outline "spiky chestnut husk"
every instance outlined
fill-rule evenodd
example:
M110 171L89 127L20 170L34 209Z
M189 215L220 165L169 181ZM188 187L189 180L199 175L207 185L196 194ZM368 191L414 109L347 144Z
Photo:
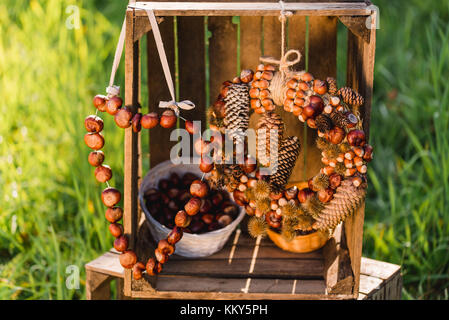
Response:
M328 148L329 144L330 144L326 138L322 137L318 137L316 140L316 144L318 149L323 150L327 148Z
M296 231L293 225L283 223L281 230L281 236L288 242L292 241L296 236Z
M327 158L330 159L334 159L338 157L338 156L341 152L338 146L331 143L329 143L327 147L324 150L325 153Z
M248 201L255 200L256 200L254 193L254 189L252 188L247 188L244 192L246 199L248 199Z
M264 218L259 218L254 216L252 217L251 217L248 223L248 231L251 236L255 238L259 237L260 236L265 236L267 231L268 226Z
M270 186L266 181L260 180L259 180L253 189L254 196L256 200L267 198L269 197L270 193Z
M335 172L336 173L340 175L344 176L346 171L346 168L343 162L337 162L334 170Z
M260 199L256 200L256 208L263 214L264 214L268 213L271 209L271 200L268 198L263 198L265 199Z
M297 221L296 226L295 225L296 230L307 231L311 231L315 222L315 220L312 216L305 214L297 217Z
M329 176L325 175L327 174L320 173L319 174L315 176L312 180L312 183L315 189L320 190L321 190L325 189L329 187Z
M308 198L306 202L302 204L303 207L307 213L314 218L315 217L319 215L322 209L323 211L324 207L323 203L320 202L315 193L314 195Z
M281 208L281 215L287 219L291 219L299 215L300 213L300 208L298 207L294 204L290 202Z

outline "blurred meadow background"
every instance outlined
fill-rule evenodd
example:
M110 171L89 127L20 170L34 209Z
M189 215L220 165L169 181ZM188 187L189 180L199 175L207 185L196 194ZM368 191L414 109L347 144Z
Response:
M87 161L88 150L83 141L85 116L93 112L92 96L103 91L109 79L110 68L127 1L85 0L3 0L0 5L0 172L0 299L84 299L84 264L110 248L113 240L109 234L100 197L102 186L95 182L92 169ZM374 0L380 10L380 27L378 31L374 90L375 94L372 111L371 142L375 149L375 157L369 168L370 187L367 202L363 252L365 256L402 265L404 280L403 299L449 299L449 271L449 1L394 0ZM123 130L106 130L105 160L113 169L112 185L122 188L123 166ZM80 268L80 290L68 290L65 284L66 268L73 264ZM80 11L80 28L67 28L66 23L72 13L70 5L75 5ZM105 117L105 128L114 127L112 117ZM123 64L115 81L123 85Z

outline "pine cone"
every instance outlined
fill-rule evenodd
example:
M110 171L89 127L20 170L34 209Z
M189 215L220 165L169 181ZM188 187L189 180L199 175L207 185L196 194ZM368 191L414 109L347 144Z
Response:
M266 112L259 120L257 124L257 152L259 161L263 166L268 166L271 161L276 159L270 159L276 155L269 151L272 146L275 150L279 150L279 144L282 139L284 131L284 123L281 117L277 114L273 112ZM278 130L278 135L277 139L271 136L270 130Z
M233 139L236 139L237 143L244 143L244 136L249 124L249 96L248 85L244 84L233 84L229 86L229 89L225 98L225 115L224 124L228 132Z
M365 187L355 187L350 180L344 180L341 185L337 189L333 199L330 202L326 204L324 208L316 218L315 216L316 222L314 225L314 229L325 229L334 228L342 221L343 221L357 210L365 198Z
M326 80L328 84L328 93L331 95L336 95L338 90L337 83L336 79L332 77L328 77Z
M332 121L327 115L323 114L320 115L315 118L315 122L316 126L319 131L324 133L332 129L333 125Z
M282 140L278 156L277 167L277 171L271 175L269 180L270 186L273 191L277 192L282 190L287 183L294 167L300 151L300 146L299 139L293 135Z
M355 106L359 106L363 105L364 101L364 98L359 94L350 88L348 87L343 87L338 90L338 94L342 99L347 104Z
M347 117L341 113L339 112L333 112L332 114L331 112L330 118L335 126L337 126L341 128L346 128L346 127L349 123L349 121Z

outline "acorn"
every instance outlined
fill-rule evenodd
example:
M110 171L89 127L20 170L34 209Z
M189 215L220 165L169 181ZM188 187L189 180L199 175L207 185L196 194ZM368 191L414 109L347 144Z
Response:
M363 146L365 143L365 133L361 130L356 129L351 131L350 131L347 136L347 139L350 145L353 146Z
M119 207L111 207L107 209L105 213L105 217L109 222L114 223L120 220L123 216L123 209Z
M317 196L319 200L323 203L330 202L328 201L332 200L334 192L332 188L326 188L328 189L323 189L317 192Z
M336 126L330 130L329 131L327 135L327 140L333 144L338 144L342 142L345 137L345 131L341 128Z
M141 122L142 114L140 113L136 113L131 120L131 124L132 126L133 132L137 133L141 131L142 125L141 127Z
M137 257L136 255L133 251L129 250L128 250L124 252L119 256L120 265L121 264L125 269L131 269L137 261Z
M123 233L123 228L122 224L116 223L111 223L109 226L109 230L112 235L116 238L122 235Z
M115 113L114 120L118 127L123 128L127 128L131 126L131 122L130 122L133 116L131 111L129 108L125 107L117 111L117 113Z
M126 235L121 235L114 240L114 244L113 245L116 250L120 252L123 252L127 250L128 248L129 243L128 239Z
M169 256L173 254L175 250L175 249L174 245L169 244L167 240L165 239L161 239L158 243L158 248L160 251L160 252Z
M120 97L116 96L114 96L107 101L106 106L106 112L107 112L112 115L114 115L118 112L122 105L122 100Z
M335 173L334 173L329 176L329 187L333 189L335 189L341 185L342 178L339 174Z
M93 104L95 107L97 109L102 112L106 111L106 109L107 97L103 95L96 95L93 100Z
M153 258L149 258L145 267L145 269L148 275L153 276L154 276L160 272L160 271L158 267L159 263Z
M326 93L327 93L328 88L327 87L327 82L321 80L315 79L313 83L313 88L314 92L318 94L323 95Z
M121 195L120 191L115 188L111 187L108 187L103 190L101 196L102 202L108 207L112 207L116 205L121 199Z
M159 122L159 117L157 113L153 112L152 112L142 116L141 120L141 124L143 128L147 129L151 129L155 127L156 127Z
M112 178L112 172L111 168L107 165L101 165L96 168L94 173L95 175L96 180L102 183L104 183L108 181Z
M202 172L207 173L211 171L213 169L214 165L214 164L211 158L209 157L203 156L200 161L199 168Z
M164 253L158 248L156 248L154 252L155 254L156 259L159 263L163 264L167 262L168 260L168 255Z
M299 191L297 197L300 203L305 203L310 197L314 195L314 192L309 188L304 188Z
M103 151L91 151L88 157L88 161L92 166L96 167L100 166L103 162L105 157Z
M260 94L260 89L256 88L251 88L249 91L249 95L251 99L258 99Z
M240 74L240 78L243 83L248 83L252 81L254 76L254 72L252 70L248 69L243 69Z
M179 240L180 241L183 235L183 232L181 227L175 226L169 234L167 238L168 243L172 245L176 244Z
M307 92L310 88L309 84L303 81L300 81L298 84L299 91L300 90L304 92Z
M104 138L101 133L86 133L84 137L85 144L90 148L94 150L97 150L101 149L104 145Z
M199 180L194 180L196 181L193 181L190 187L190 191L191 195L195 197L203 198L208 195L209 189L208 185L204 182Z
M177 122L177 118L174 112L175 111L168 109L170 110L165 110L162 114L160 120L160 125L164 128L169 128L173 127L176 123Z
M142 277L142 271L145 270L145 267L143 263L142 262L138 262L132 267L133 277L136 280L140 280Z
M89 116L85 118L84 124L87 131L90 132L101 132L103 129L104 125L103 120L99 117L95 115L89 115Z
M199 212L201 205L202 202L201 199L197 198L193 197L195 198L192 198L185 204L184 209L189 216L193 216L197 214Z

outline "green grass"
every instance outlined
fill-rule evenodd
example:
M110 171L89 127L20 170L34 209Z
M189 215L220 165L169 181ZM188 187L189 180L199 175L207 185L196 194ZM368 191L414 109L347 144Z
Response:
M94 182L92 167L85 161L89 152L83 141L84 130L82 123L85 116L92 112L91 97L106 87L126 1L6 0L0 4L0 121L0 268L0 299L84 299L83 265L111 246L112 238L108 233L99 196L102 186ZM449 126L449 33L449 4L443 1L398 0L394 1L378 0L382 27L378 31L375 82L375 96L372 112L371 141L375 148L375 159L369 168L370 186L367 204L364 240L364 255L402 265L404 277L403 297L409 299L447 299L449 282L449 137L446 132ZM115 175L111 183L121 189L123 173L123 131L106 129L106 161L112 168ZM80 268L81 289L69 290L65 287L66 268L73 264ZM81 10L81 29L68 29L65 25L68 14L65 10L69 4L76 4ZM114 128L112 117L105 117L105 128ZM123 64L118 73L116 82L123 84Z

